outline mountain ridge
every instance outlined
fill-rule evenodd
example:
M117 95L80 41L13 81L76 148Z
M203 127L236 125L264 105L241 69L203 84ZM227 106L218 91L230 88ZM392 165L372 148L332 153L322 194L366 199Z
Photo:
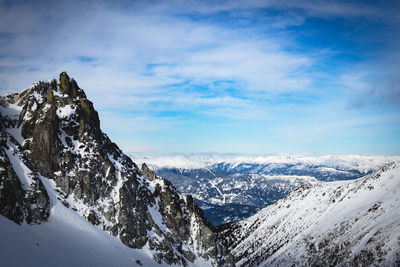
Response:
M223 225L219 227L221 237L233 255L238 266L250 266L305 265L372 265L395 266L400 263L400 201L399 197L400 187L400 161L396 161L362 178L352 181L341 181L326 183L307 184L298 188L284 198L258 212L250 218L234 223Z
M73 210L92 224L118 238L127 246L133 248L141 248L148 246L155 261L161 263L186 265L194 262L197 257L201 257L215 265L229 264L229 255L216 238L215 230L189 196L182 196L169 181L153 174L144 163L141 169L113 143L101 130L98 114L82 89L63 71L59 77L59 81L39 82L19 93L5 96L0 99L1 148L0 173L1 177L0 206L0 214L18 223L46 223L51 213L51 202L41 179L48 179L54 182L53 189L57 192L60 203Z

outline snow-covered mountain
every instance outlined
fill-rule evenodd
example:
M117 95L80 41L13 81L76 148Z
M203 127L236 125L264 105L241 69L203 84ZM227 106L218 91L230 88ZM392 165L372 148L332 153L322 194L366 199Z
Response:
M228 220L235 220L244 214L252 214L265 205L270 205L248 219L215 227L206 218L192 196L181 194L169 180L158 177L145 163L139 167L112 142L101 130L98 114L82 89L65 73L61 73L58 81L40 82L22 92L0 97L0 266L153 266L168 265L199 266L265 265L269 266L304 265L400 265L400 160L372 173L376 167L396 158L382 157L334 156L313 157L303 156L232 157L202 156L203 160L187 157L180 161L173 158L166 160L176 165L157 164L157 158L136 159L137 162L150 162L157 173L172 179L180 188L193 193L201 205L218 215L230 212ZM349 181L365 174L364 178Z
M400 262L400 160L358 180L332 182L328 183L320 182L304 185L294 191L284 198L262 210L252 217L239 222L220 226L220 234L233 255L238 266L329 266L337 265L350 266L399 266Z
M140 168L113 143L101 130L97 112L80 87L63 71L58 81L40 82L22 92L0 97L0 181L1 247L2 259L14 255L8 261L18 263L31 262L30 266L58 266L50 263L60 254L62 258L75 257L71 262L81 266L95 265L109 255L122 256L112 266L135 264L137 260L153 264L198 265L229 265L231 258L218 239L214 228L191 197L180 194L168 180L158 177L144 164ZM81 249L81 254L87 253L89 258L74 253ZM110 266L111 257L101 265ZM49 258L42 263L37 256ZM102 253L106 248L110 248L109 253ZM27 250L18 255L18 249ZM18 260L19 255L26 256Z
M193 195L196 201L204 211L205 216L215 225L235 221L249 217L261 209L284 197L293 190L303 184L319 181L330 181L355 179L365 175L393 160L400 159L400 157L377 156L341 155L309 156L305 155L288 155L244 156L220 155L194 154L190 155L174 155L138 157L133 158L138 162L146 162L159 176L166 177L182 192Z

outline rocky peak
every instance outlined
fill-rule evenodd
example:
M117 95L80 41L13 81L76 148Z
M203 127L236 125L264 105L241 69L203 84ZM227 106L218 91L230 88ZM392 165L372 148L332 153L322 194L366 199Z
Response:
M79 87L74 79L70 79L70 78L66 72L62 72L59 76L59 91L63 94L67 94L69 97L74 98L79 98L86 99L86 96L83 90L79 88Z
M35 202L43 214L40 220L45 221L49 213L49 203L45 188L41 187L41 179L52 179L59 199L65 206L74 210L93 224L117 237L126 245L133 248L142 248L147 245L153 252L154 259L161 263L185 265L201 256L216 265L231 264L228 254L217 238L214 228L204 217L200 209L191 198L182 196L168 180L158 177L144 164L140 170L132 160L121 151L101 130L98 114L84 92L66 72L62 72L59 77L59 81L39 82L21 93L1 98L2 116L13 108L15 116L0 120L5 127L2 131L5 137L2 142L7 142L8 146L2 146L4 173L2 177L3 188L8 192L14 191L12 199L7 199L5 191L0 195L0 209L4 216L21 221L24 204L20 204L21 195L26 194L17 183L25 177L6 173L15 168L8 158L15 133L20 134L20 143L14 146L17 153L14 160L21 162L32 172L35 192L41 192L44 197L38 196L32 198L26 197L26 203Z

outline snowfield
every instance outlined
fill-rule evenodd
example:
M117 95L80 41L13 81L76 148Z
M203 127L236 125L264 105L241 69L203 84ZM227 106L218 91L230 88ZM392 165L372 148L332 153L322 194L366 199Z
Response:
M51 199L52 206L49 221L38 225L30 225L25 223L21 225L15 223L0 215L0 226L1 232L0 245L0 249L2 257L2 266L96 266L141 266L137 263L141 263L145 266L161 266L152 259L152 255L150 251L133 249L127 247L117 238L91 224L72 210L65 207L57 199L56 193L51 189L51 185L44 177L42 181L45 185Z
M42 176L41 179L45 186L50 197L51 203L51 213L48 221L38 225L27 224L25 223L19 225L0 215L0 227L1 231L0 246L1 256L2 254L1 266L12 266L16 267L30 266L34 267L53 266L65 267L76 266L94 266L99 267L104 266L174 266L176 265L159 264L153 260L153 256L154 252L147 247L140 249L133 249L126 246L117 238L93 225L71 209L64 206L58 199L58 194L54 191L52 182ZM189 266L211 266L210 263L198 257L193 264L189 262Z

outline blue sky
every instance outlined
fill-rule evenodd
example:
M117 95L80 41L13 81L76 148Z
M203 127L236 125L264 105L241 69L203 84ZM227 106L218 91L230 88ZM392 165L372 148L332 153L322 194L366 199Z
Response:
M4 93L27 88L33 81L54 79L62 71L67 71L86 92L99 112L102 128L126 153L189 153L206 152L259 154L276 153L369 154L399 155L400 149L400 1L180 1L0 1L0 92Z

